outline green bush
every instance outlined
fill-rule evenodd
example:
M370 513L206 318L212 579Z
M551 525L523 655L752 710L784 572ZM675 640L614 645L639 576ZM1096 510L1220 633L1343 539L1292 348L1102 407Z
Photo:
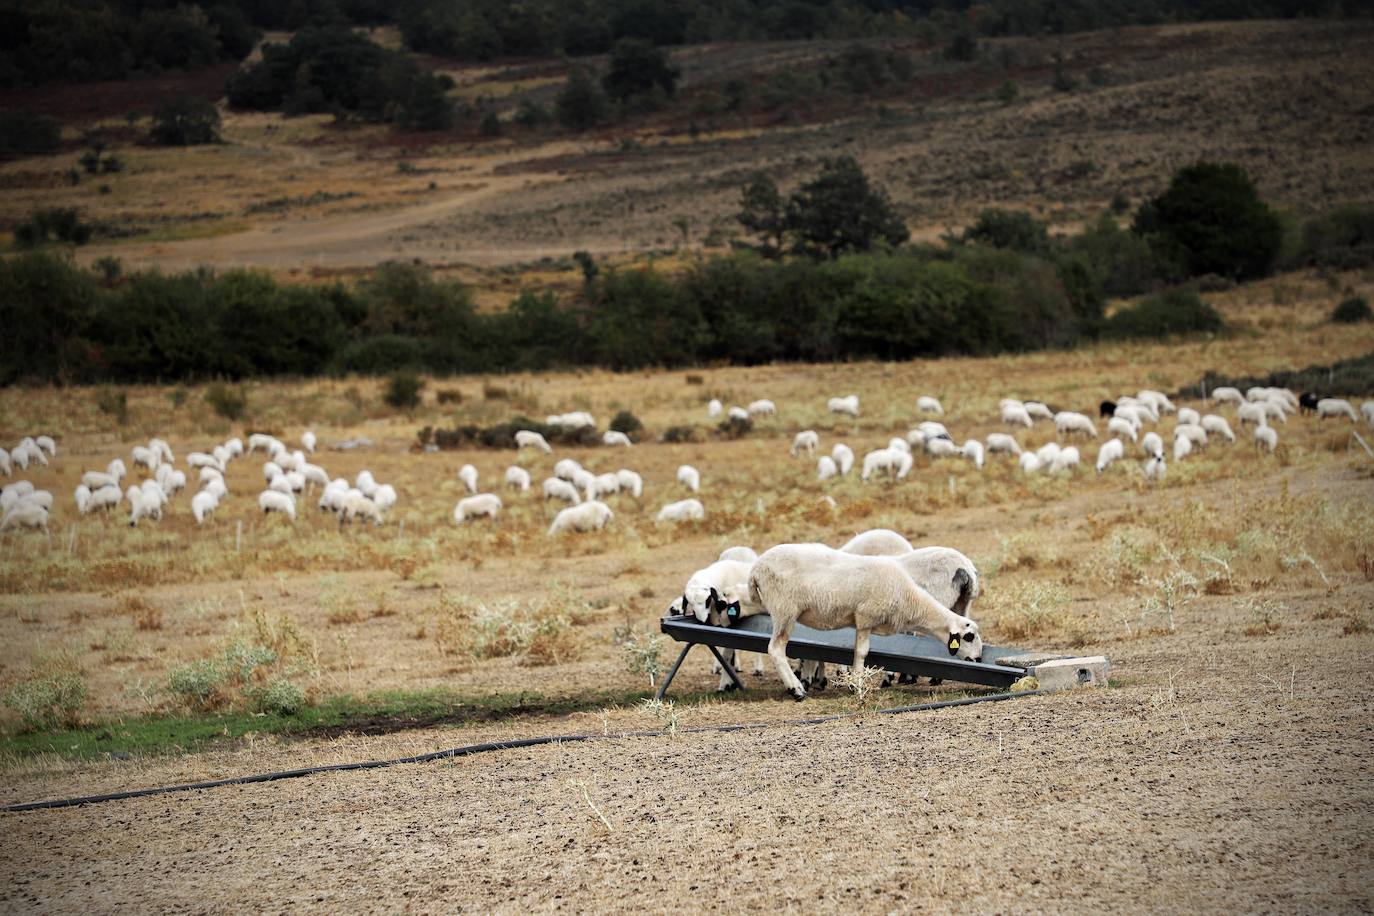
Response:
M83 674L73 659L62 657L38 665L8 689L5 695L4 704L19 715L26 729L33 730L61 727L72 727L79 724L80 713L87 696L87 688Z
M287 679L278 677L270 679L263 685L250 691L248 696L255 712L274 715L288 716L296 714L305 703L305 695L302 689Z
M51 154L57 151L60 145L61 123L55 118L37 115L27 110L0 112L0 161Z
M1220 332L1224 327L1224 322L1214 308L1201 300L1194 290L1187 288L1176 288L1144 299L1134 306L1121 308L1105 322L1104 335L1115 338L1143 338L1158 339L1174 336Z
M237 421L243 418L247 410L248 402L246 393L240 388L234 388L221 384L214 384L207 389L204 400L214 411L217 415L231 421Z
M227 704L230 698L227 692L232 674L222 658L208 658L195 661L175 669L168 674L167 691L184 705L197 710L207 710L219 708Z
M579 131L586 130L602 122L609 115L606 98L600 86L585 69L578 68L573 70L555 101L555 116L560 125L572 130Z
M213 102L198 96L182 95L164 99L154 108L151 136L155 143L165 146L187 146L220 143L220 114Z
M1374 266L1374 206L1362 205L1349 205L1311 219L1303 226L1300 256L1301 263L1332 267L1339 269L1354 269Z
M1349 324L1359 323L1374 320L1374 315L1367 300L1361 296L1355 296L1346 299L1336 306L1331 315L1331 321L1336 323Z
M1051 247L1047 224L1036 219L1029 213L996 209L988 209L981 212L974 225L965 230L962 237L964 241L1029 253L1044 253Z
M407 372L398 372L391 375L388 379L383 398L386 404L396 409L411 410L419 406L421 399L421 393L425 384L424 380L415 373Z
M648 41L626 38L616 43L609 60L607 73L602 79L602 86L607 96L616 102L625 103L636 97L657 91L670 98L675 94L677 81L680 71L669 63L666 53Z
M51 208L34 212L27 221L16 226L14 233L15 243L21 248L34 248L55 241L67 242L78 245L85 245L92 237L92 227L82 222L75 208Z
M610 422L609 429L615 431L619 431L636 440L643 429L643 424L634 414L626 410L622 410L617 413Z

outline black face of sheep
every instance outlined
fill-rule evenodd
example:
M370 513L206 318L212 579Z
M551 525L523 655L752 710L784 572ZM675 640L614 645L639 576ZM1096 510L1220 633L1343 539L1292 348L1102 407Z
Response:
M708 613L708 623L714 626L729 627L739 620L741 611L740 601L726 602L713 587L707 598L706 605Z
M1307 392L1299 396L1299 402L1300 410L1305 413L1316 411L1318 402L1321 396L1313 393Z
M1117 407L1115 402L1108 400L1103 400L1100 404L1100 417L1107 418L1114 415Z

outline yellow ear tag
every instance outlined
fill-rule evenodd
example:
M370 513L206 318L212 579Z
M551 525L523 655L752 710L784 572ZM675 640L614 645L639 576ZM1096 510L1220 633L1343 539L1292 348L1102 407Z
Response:
M949 650L958 650L960 646L959 641L957 637L951 637L949 644Z

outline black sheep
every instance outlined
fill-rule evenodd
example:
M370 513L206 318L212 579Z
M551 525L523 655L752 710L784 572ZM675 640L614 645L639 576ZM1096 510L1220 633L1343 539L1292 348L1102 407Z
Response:
M1114 416L1117 406L1115 402L1108 400L1103 400L1100 405L1100 417L1107 418Z

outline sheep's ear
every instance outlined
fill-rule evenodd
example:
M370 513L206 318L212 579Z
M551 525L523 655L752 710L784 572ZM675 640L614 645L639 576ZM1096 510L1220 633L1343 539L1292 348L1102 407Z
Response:
M951 634L948 643L948 649L951 655L957 654L961 644L958 634Z
M729 620L738 620L741 615L741 605L738 600L726 606L726 615Z

